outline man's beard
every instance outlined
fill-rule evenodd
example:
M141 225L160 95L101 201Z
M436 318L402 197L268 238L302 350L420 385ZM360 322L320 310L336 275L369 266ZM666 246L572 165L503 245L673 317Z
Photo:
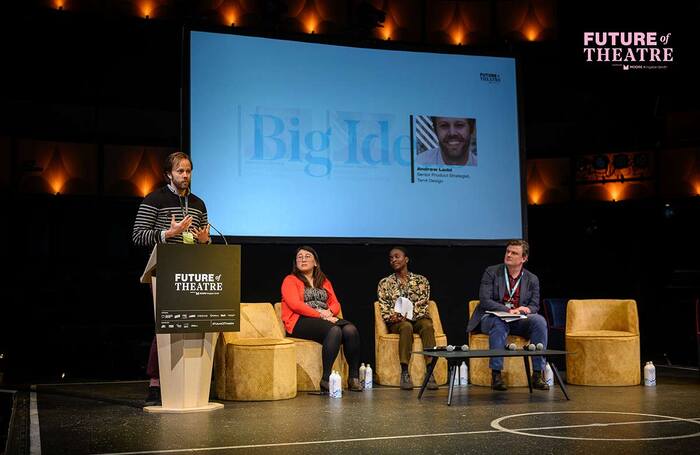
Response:
M450 157L458 157L462 155L466 152L466 139L460 136L451 136L453 137L446 138L443 142L443 147ZM450 146L449 142L458 141L460 144L451 145ZM449 153L449 151L456 149L456 155L453 153Z
M446 144L447 140L441 143L441 148L444 158L450 161L455 162L461 162L467 158L468 150L467 143L463 138L458 139L462 142L459 146Z
M189 188L191 182L190 181L186 181L176 182L175 180L171 180L171 185L175 191L180 192L184 192L186 193L190 191Z

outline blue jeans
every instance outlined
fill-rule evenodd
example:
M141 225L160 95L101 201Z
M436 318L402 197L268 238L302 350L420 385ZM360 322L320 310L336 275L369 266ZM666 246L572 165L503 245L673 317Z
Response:
M542 343L546 350L548 338L547 325L545 318L538 314L531 314L527 315L527 319L523 319L512 322L504 322L499 317L488 314L480 321L481 332L489 336L489 349L503 349L506 345L507 336L510 334L522 336L528 339L534 344ZM533 370L542 372L545 368L545 358L542 356L532 356ZM489 367L493 370L503 370L503 357L492 357L489 361Z

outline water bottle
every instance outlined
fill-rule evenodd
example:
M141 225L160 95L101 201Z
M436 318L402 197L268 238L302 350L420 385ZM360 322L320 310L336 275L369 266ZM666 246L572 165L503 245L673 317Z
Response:
M365 388L370 390L373 386L373 372L371 367L369 363L366 365L365 376Z
M335 374L335 370L332 370L332 371L329 377L328 384L328 393L330 398L334 398L334 394L336 389L335 381L336 379Z
M337 389L336 398L341 398L343 394L342 385L342 377L339 372L340 371L336 371L336 383Z
M554 382L554 378L553 371L549 362L547 362L545 366L544 375L544 379L545 383L549 386L553 386Z
M649 361L650 362L646 362L644 369L644 386L656 386L656 371L653 362Z
M360 383L363 388L365 387L365 382L366 368L364 363L362 363L360 368L359 371L359 379Z
M468 366L467 366L465 361L463 361L460 366L459 369L459 383L460 387L466 387L468 384Z
M330 375L329 382L329 394L331 398L341 398L342 396L341 377L337 371L333 370L332 374Z

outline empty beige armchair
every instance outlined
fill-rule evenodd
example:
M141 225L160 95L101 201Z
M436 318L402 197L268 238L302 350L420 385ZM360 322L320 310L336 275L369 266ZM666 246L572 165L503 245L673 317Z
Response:
M318 391L323 370L322 357L322 345L314 341L305 339L290 337L285 338L295 343L296 359L297 391ZM342 346L332 368L340 373L343 381L343 385L347 388L348 372L348 365L344 358ZM274 306L281 332L286 336L284 325L281 318L281 302L277 302ZM338 316L342 319L342 310Z
M400 386L401 369L399 362L399 335L389 333L386 324L381 316L380 306L379 302L374 302L375 324L375 358L376 364L374 370L377 381L381 385ZM422 385L426 370L425 359L419 355L412 355L409 366L409 370L414 387ZM447 339L444 333L437 306L434 301L430 301L428 311L432 321L437 345L442 346L447 345ZM435 381L439 384L445 384L447 380L447 363L445 359L440 359L434 370ZM423 350L422 342L418 334L414 334L412 350L414 352Z
M218 340L215 355L215 381L217 398L227 400L251 401L287 399L295 397L297 392L295 343L285 338L278 323L273 306L269 303L240 303L240 332L223 332Z
M565 337L568 354L566 358L566 381L571 384L609 386L638 385L641 380L640 344L637 306L635 300L569 300L567 308L566 333Z
M505 384L510 387L524 387L528 385L527 377L524 364L521 357L505 357L502 373L502 377ZM487 386L491 386L491 372L488 358L472 358L470 361L470 382L476 385ZM488 335L480 333L469 333L469 345L471 350L489 350L489 340ZM507 344L514 343L520 350L529 341L523 337L515 335L509 335L507 338ZM479 300L473 300L469 302L469 319L479 303ZM498 347L499 350L504 347Z

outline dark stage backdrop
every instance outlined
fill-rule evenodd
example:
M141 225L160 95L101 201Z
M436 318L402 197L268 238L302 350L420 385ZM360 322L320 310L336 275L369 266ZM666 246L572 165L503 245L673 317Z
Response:
M150 251L131 246L131 229L140 199L132 198L42 196L17 197L11 201L11 208L26 230L23 240L9 243L11 268L4 300L3 329L0 335L0 347L6 354L2 368L6 369L5 380L30 382L87 379L131 379L144 377L148 350L153 336L153 310L148 286L138 283ZM466 341L467 301L477 297L480 277L485 267L502 259L502 246L460 247L418 245L409 247L411 270L429 277L431 285L431 298L437 301L449 343L460 344ZM374 332L373 309L378 281L392 272L387 262L390 245L362 245L312 244L318 251L323 269L332 281L346 317L358 326L362 339L362 361L374 364ZM244 244L242 249L241 302L275 302L281 299L280 288L283 278L290 273L296 247L300 244Z
M145 378L146 357L153 335L153 310L148 286L138 283L149 253L131 246L131 229L140 198L126 198L14 195L8 209L13 221L0 225L0 233L7 242L2 256L9 270L4 274L0 338L0 367L6 382ZM698 253L696 221L698 213L697 200L672 202L671 209L656 201L528 207L531 253L528 268L540 277L542 298L634 298L639 304L642 360L663 361L664 352L676 363L695 364L694 302L698 292L698 282L677 282L677 270L696 270ZM466 340L467 300L476 298L483 268L502 260L503 247L429 246L409 246L411 271L428 276L450 344L461 344ZM323 268L333 282L347 318L356 323L362 336L362 361L374 363L373 305L378 280L390 273L387 256L390 245L356 245L316 244ZM242 250L242 302L276 302L280 297L280 283L291 268L296 244L245 244Z

